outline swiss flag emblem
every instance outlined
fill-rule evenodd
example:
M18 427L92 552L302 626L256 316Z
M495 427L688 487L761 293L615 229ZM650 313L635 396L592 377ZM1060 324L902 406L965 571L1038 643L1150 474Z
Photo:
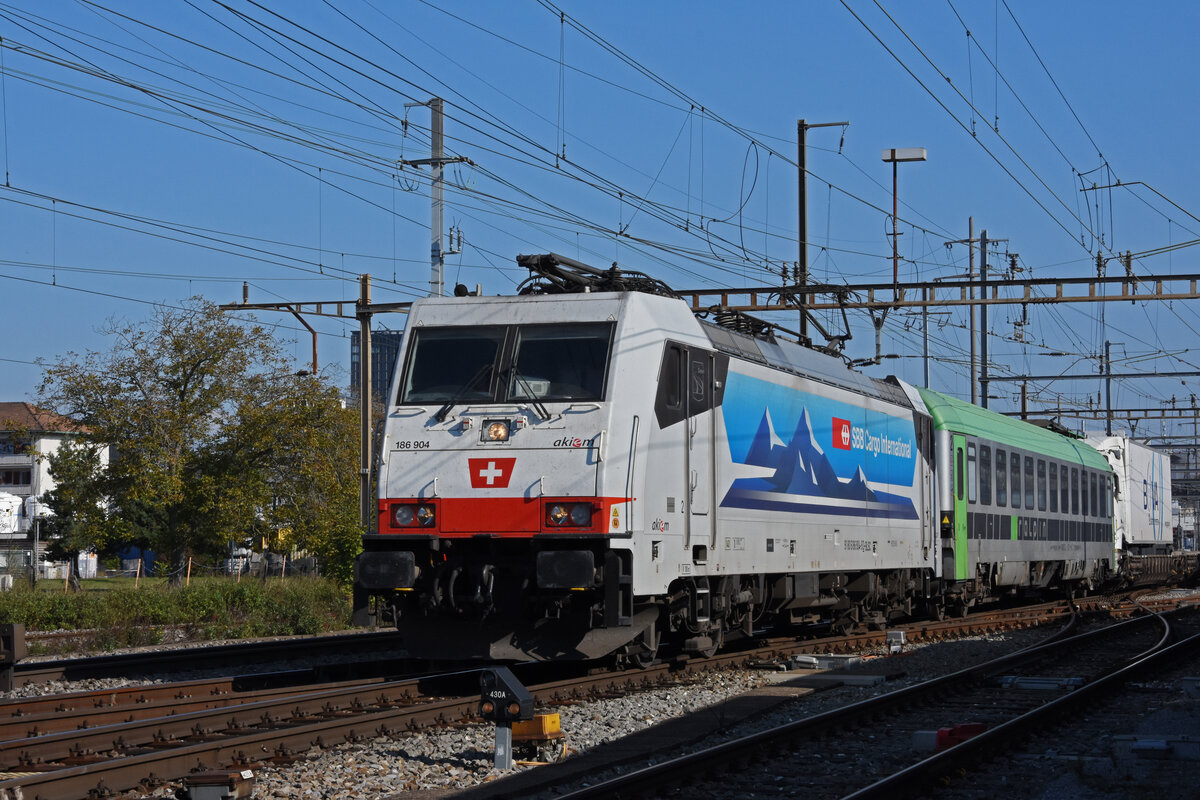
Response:
M468 458L471 488L508 488L515 462L515 456L505 458Z
M836 418L832 418L832 446L838 449L851 450L851 423L847 420Z

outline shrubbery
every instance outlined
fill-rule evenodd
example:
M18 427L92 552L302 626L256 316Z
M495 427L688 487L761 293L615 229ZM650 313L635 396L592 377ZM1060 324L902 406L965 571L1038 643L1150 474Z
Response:
M0 623L24 623L26 631L89 631L76 640L80 646L103 649L159 643L165 641L223 639L320 633L349 627L350 608L344 589L328 579L306 578L260 581L211 578L192 581L190 586L176 588L144 582L137 588L127 582L102 591L67 592L18 588L0 594ZM31 652L56 649L31 645Z

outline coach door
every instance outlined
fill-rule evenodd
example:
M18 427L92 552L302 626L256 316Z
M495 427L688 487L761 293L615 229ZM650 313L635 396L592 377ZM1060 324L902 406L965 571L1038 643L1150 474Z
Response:
M953 441L954 464L953 469L953 486L955 573L955 580L966 580L968 573L967 533L967 472L965 436L955 435Z

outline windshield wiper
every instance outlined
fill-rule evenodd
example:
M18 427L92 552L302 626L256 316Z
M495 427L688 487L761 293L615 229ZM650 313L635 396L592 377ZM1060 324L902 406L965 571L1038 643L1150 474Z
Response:
M533 390L526 378L520 372L514 363L511 368L511 374L519 383L525 391L526 397L529 401L535 412L542 421L549 419L551 415L543 403L535 397Z
M484 376L490 374L493 364L489 362L482 365L478 371L459 389L453 395L438 411L435 415L435 419L439 422L443 422L451 408L459 403L467 393L473 390Z

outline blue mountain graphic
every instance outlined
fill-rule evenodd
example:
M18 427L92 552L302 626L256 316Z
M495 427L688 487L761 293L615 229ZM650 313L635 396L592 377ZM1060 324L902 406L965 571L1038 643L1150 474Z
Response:
M773 423L766 408L744 463L751 465L770 468L774 471L769 477L736 479L722 503L726 506L801 511L809 513L835 513L910 518L915 517L915 510L907 497L879 493L871 489L861 466L845 481L841 480L816 439L808 410L804 408L789 442L782 446L774 431ZM863 505L859 511L843 506L826 506L793 498L797 496L862 501Z

